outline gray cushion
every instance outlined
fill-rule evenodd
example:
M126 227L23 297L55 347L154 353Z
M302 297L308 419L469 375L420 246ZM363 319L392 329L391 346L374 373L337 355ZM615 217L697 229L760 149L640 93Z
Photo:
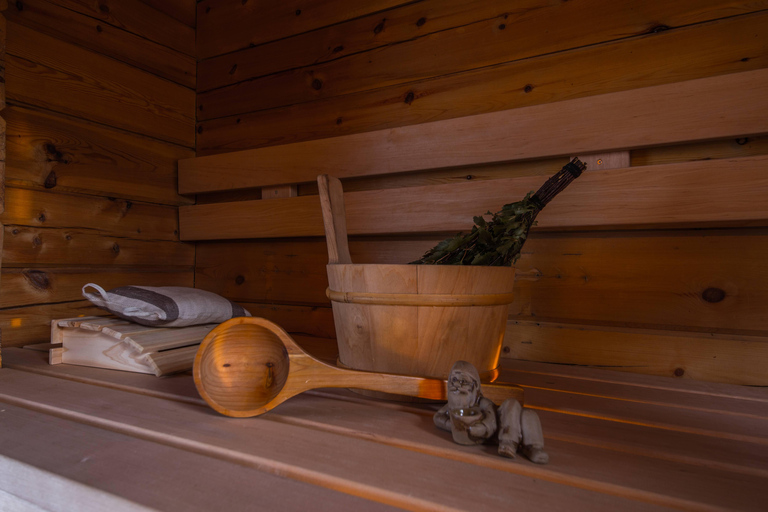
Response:
M251 316L249 312L240 306L212 292L188 287L165 287L125 286L106 291L96 284L90 283L82 287L83 296L96 305L109 311L119 317L140 324L150 326L180 327L200 324L219 323L234 317ZM85 291L92 287L97 293Z

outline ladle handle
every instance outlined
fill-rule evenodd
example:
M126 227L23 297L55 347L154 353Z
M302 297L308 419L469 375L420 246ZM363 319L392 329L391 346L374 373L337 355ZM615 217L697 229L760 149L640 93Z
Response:
M303 358L313 359L311 363L307 360L306 372L294 370L290 378L300 379L302 385L311 388L329 387L334 388L354 388L400 395L437 400L446 400L446 381L441 379L346 369L321 363L307 354L297 355L291 354L291 363L294 368L300 364ZM524 392L521 387L511 384L482 382L481 387L483 396L491 400L499 406L505 399L514 398L522 404Z

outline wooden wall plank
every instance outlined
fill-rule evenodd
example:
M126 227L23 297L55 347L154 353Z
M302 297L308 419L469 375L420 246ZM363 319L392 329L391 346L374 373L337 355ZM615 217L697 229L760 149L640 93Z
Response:
M583 233L532 233L518 262L514 301L509 312L518 320L603 325L609 330L630 327L706 333L722 333L765 336L768 332L768 318L762 305L767 302L768 274L760 261L768 246L768 238L764 229L666 231ZM324 239L270 240L197 244L196 286L245 302L329 306L325 296L327 255ZM415 259L438 240L352 239L350 246L353 262L402 264ZM293 324L310 324L297 314Z
M497 66L333 98L319 98L307 105L301 104L201 122L198 127L198 155L203 155L404 126L638 88L768 67L768 56L763 50L768 43L764 29L768 14L758 13L613 42L591 47L581 48ZM606 62L610 62L610 73L602 73Z
M174 241L151 239L130 238L118 234L96 233L89 229L30 227L12 225L5 226L4 267L19 267L61 265L77 266L82 265L92 265L147 266L162 264L187 266L194 264L194 245Z
M183 160L179 164L179 189L181 194L311 181L319 174L328 173L340 178L352 176L383 174L550 156L601 152L686 141L743 136L768 132L768 121L760 113L768 110L768 69L759 70L639 89L399 128ZM739 96L731 94L734 89L740 90Z
M0 330L3 334L3 348L22 346L32 344L50 342L50 322L54 319L69 318L81 316L106 316L109 312L92 305L89 301L83 300L82 301L58 303L45 305L37 305L3 309L0 315Z
M6 173L6 180L9 185L69 192L79 192L168 204L189 204L193 200L176 194L177 172L177 159L192 157L195 153L190 149L102 126L75 118L15 106L7 109L4 114L10 125L10 133L8 149L9 163Z
M190 56L195 56L195 30L180 22L140 0L102 0L95 2L84 0L50 0L55 4L100 20L155 42L174 49Z
M106 267L46 268L4 269L0 291L0 308L6 308L81 300L82 296L81 288L88 283L95 283L108 290L121 286L133 285L156 286L193 286L193 275L188 268L132 268Z
M766 245L765 230L725 230L710 232L705 231L682 234L665 232L637 234L627 233L618 237L603 237L598 234L562 235L544 235L530 239L516 267L518 271L515 301L511 309L512 314L531 319L592 323L720 332L764 333L768 324L768 315L762 306L768 298L763 290L768 274L759 261Z
M474 21L505 15L504 6L483 0L425 0L390 9L384 13L378 12L311 31L297 34L287 32L275 40L202 60L199 64L199 74L198 93L288 69L294 69L333 60L468 24ZM529 8L539 2L534 0L527 3ZM518 9L525 9L521 4Z
M11 22L22 25L64 41L76 44L126 63L194 90L196 78L196 62L193 56L188 55L102 21L59 6L47 0L25 0L13 4L7 13Z
M197 0L141 0L146 4L180 21L186 25L193 28L196 26L196 20Z
M614 329L596 329L592 326L524 321L510 321L505 335L504 346L509 348L503 357L524 360L617 369L621 371L743 385L766 386L768 382L763 363L768 355L768 338L764 336L758 337L729 337L725 335L717 336L699 333L652 331L630 332ZM744 357L745 352L751 356Z
M354 0L306 0L297 5L287 4L279 0L267 0L259 2L242 2L242 0L205 0L198 3L197 36L197 57L202 59L256 45L293 34L306 32L337 23L356 18L375 12L410 3L406 0L374 0L362 3Z
M465 24L454 30L447 30L320 64L254 79L200 94L197 102L204 107L198 114L201 120L310 101L322 97L341 95L465 71L596 44L631 35L646 34L661 23L668 29L681 23L710 21L739 11L748 13L757 9L744 1L737 9L730 0L717 7L691 9L693 2L654 4L655 9L645 2L623 2L609 10L601 0L589 0L570 4L566 2L544 5L538 1L516 7L514 14Z
M192 114L195 93L191 90L114 60L16 24L10 23L9 28L14 35L9 39L6 80L14 86L8 90L8 101L29 104L124 129L188 147L194 147L194 120Z
M2 5L0 5L0 78L3 78L0 81L0 110L4 109L6 105L6 89L5 82L6 52L7 24L5 10L7 7L7 2L4 10Z
M1 217L3 224L34 227L52 227L85 230L118 236L163 240L178 240L176 210L174 206L164 206L103 197L65 194L58 194L54 192L8 188L6 194L8 208Z
M538 227L552 229L621 226L641 227L691 224L716 225L726 223L741 225L765 225L768 218L768 203L764 191L768 185L765 172L768 156L738 158L586 172L537 217ZM390 189L345 193L347 227L349 235L433 232L453 232L471 229L473 216L486 211L498 211L502 205L517 200L530 191L534 191L545 181L539 176L399 189L396 195ZM181 240L195 240L320 236L324 234L318 198L314 195L292 198L181 206L180 211Z

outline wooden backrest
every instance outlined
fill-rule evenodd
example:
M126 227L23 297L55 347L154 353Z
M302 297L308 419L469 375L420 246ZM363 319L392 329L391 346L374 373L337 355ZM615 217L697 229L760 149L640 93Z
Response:
M180 192L199 195L198 205L180 206L180 239L197 243L196 285L245 304L253 314L269 318L290 331L334 337L334 323L325 293L327 259L320 203L312 184L320 173L343 179L350 253L355 263L404 263L415 259L446 235L472 228L472 216L497 209L537 188L574 155L588 161L589 169L542 211L516 265L515 300L512 304L502 356L528 360L603 366L644 373L745 384L768 385L763 355L768 337L768 278L764 262L768 247L768 137L768 68L404 127L182 160L179 164Z
M607 158L633 148L768 133L768 70L764 69L645 88L399 128L188 159L179 161L179 190L183 195L312 182L319 173L345 178L502 163L548 157L600 154ZM548 228L641 227L697 223L762 224L768 217L768 203L765 199L765 156L603 170L594 160L587 173L539 216L539 226ZM349 235L454 231L470 227L472 215L498 207L538 187L545 179L539 176L492 180L399 189L353 192L346 195ZM262 201L258 200L193 205L180 207L181 240L323 236L319 199L314 195Z

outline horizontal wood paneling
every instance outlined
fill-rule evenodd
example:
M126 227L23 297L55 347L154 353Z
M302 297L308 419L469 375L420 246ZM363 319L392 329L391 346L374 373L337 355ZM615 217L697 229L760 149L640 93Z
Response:
M768 133L768 121L760 113L768 110L768 69L639 89L405 127L185 160L179 163L179 187L181 194L310 181L323 172L338 177L373 175L561 155L572 155L680 142ZM732 89L739 89L740 95L732 95ZM702 103L711 107L702 110Z
M8 40L6 80L10 85L7 95L9 102L22 103L87 119L189 147L194 145L194 120L191 112L194 107L194 91L101 55L10 22L9 29L15 35Z
M597 329L591 326L524 321L510 321L505 336L503 357L521 360L594 366L638 373L726 383L764 386L768 385L764 362L768 354L768 336L757 337L716 335L697 333L654 331L629 331L618 329Z
M196 285L254 305L300 332L327 323L303 308L319 307L327 315L325 264L327 257L313 179L324 172L344 179L353 262L406 263L437 242L438 233L469 229L471 216L497 208L536 188L570 156L631 149L631 168L587 172L543 212L520 261L511 321L544 330L508 355L543 360L613 366L662 375L681 369L685 378L762 384L758 362L743 360L761 352L768 319L759 307L768 278L757 262L765 244L768 132L761 113L768 110L767 4L730 1L703 4L686 0L672 4L581 2L437 2L425 0L307 29L295 25L224 51L211 48L200 64L197 147L198 156L243 152L181 162L194 168L192 182L181 172L181 191L202 194L196 206L182 206L182 239L231 239L197 244ZM259 200L258 188L299 182L299 198ZM279 16L264 9L262 22L281 28ZM730 377L741 360L745 378Z
M253 316L265 318L275 323L295 337L301 334L326 339L318 342L321 346L327 344L332 345L334 350L336 345L335 340L336 335L332 311L330 307L269 304L242 302L240 304L250 312ZM296 340L301 344L301 339Z
M199 64L199 74L198 93L288 69L293 69L333 60L468 24L474 21L503 16L505 6L499 3L480 0L424 0L318 29L301 33L289 33L283 38L202 60ZM534 0L526 3L529 8L542 2ZM518 2L518 9L523 9L523 2Z
M58 303L42 305L26 306L3 309L0 313L0 330L3 336L3 348L50 342L50 320L83 316L104 316L110 313L93 305L89 301L83 300L82 301Z
M768 316L762 306L768 299L768 272L763 267L762 256L768 248L768 238L764 229L740 230L664 231L551 234L533 231L518 262L515 298L509 313L521 319L602 325L609 327L636 327L768 336ZM328 306L329 302L325 296L327 253L324 239L205 243L197 245L196 286L245 302ZM351 239L350 248L353 262L403 264L417 258L438 240Z
M552 229L621 226L641 227L689 224L715 225L725 223L740 225L768 225L768 201L764 192L768 184L766 170L768 156L738 158L586 172L537 217L538 227ZM352 235L459 231L471 229L473 216L479 212L498 211L502 206L538 189L545 180L541 177L517 178L397 189L364 191L345 194L348 233ZM324 234L318 196L304 196L292 198L182 206L180 210L181 240L199 240L304 236L320 236Z
M106 313L81 299L80 288L87 282L103 283L107 288L128 284L193 286L194 246L178 242L177 205L194 202L176 194L177 160L194 155L194 89L195 82L194 27L166 14L184 6L194 18L194 0L167 1L161 11L142 1L22 0L11 4L9 15L7 77L9 106L4 113L10 124L6 197L9 205L2 217L5 237L3 279L5 286L0 288L0 323L4 347L49 341L50 319Z
M164 206L103 197L65 194L43 191L8 188L6 192L7 209L0 219L4 224L33 227L51 227L83 230L115 236L163 240L178 240L176 208L172 206Z
M150 40L179 51L191 56L195 56L195 31L189 26L179 22L172 17L146 3L141 0L101 0L97 2L86 0L48 0L58 5L100 20ZM179 0L173 0L177 5Z
M280 0L265 0L258 2L244 2L240 0L205 0L198 3L197 38L197 56L202 59L278 39L294 33L306 32L382 10L411 3L407 0L372 0L365 2L353 0L305 0L298 4L287 4Z
M642 1L614 3L608 9L603 0L589 0L576 3L559 2L520 7L521 12L464 25L456 30L448 30L303 69L291 70L200 94L197 102L204 107L198 113L198 118L202 120L311 101L321 97L341 95L435 77L600 43L623 37L647 33L660 25L675 27L681 22L704 22L738 12L750 12L755 9L754 4L739 1L737 9L730 0L719 6L690 8L699 2L651 4Z
M768 67L768 37L763 29L767 18L765 13L758 13L618 41L607 44L570 50L507 64L439 77L433 79L331 98L316 99L309 105L296 105L202 122L198 128L198 155L252 148L396 127L558 101L711 76Z
M91 265L148 266L160 264L167 265L194 265L194 245L175 241L152 239L140 239L138 234L132 238L116 234L95 232L87 228L58 228L30 227L11 225L4 228L5 235L4 258L3 267L19 267L61 265Z
M193 150L74 118L20 107L10 107L3 112L9 124L8 150L9 162L6 171L6 181L9 185L69 192L78 192L169 204L189 204L193 200L176 194L177 172L177 159L194 156Z
M69 268L51 268L4 269L0 291L0 309L4 308L82 300L82 287L88 283L95 283L108 290L121 286L131 285L156 286L193 286L193 276L188 268L159 268L81 267Z
M196 0L141 0L146 4L180 21L186 25L194 28L196 25L196 14L197 4Z
M768 278L768 271L762 268L760 260L768 242L764 230L735 230L683 232L626 233L615 236L602 236L598 234L542 235L529 240L517 265L516 297L510 313L532 319L679 329L694 331L754 334L768 331L768 312L760 305L765 303L765 282Z
M143 36L132 33L96 18L84 15L46 0L25 0L11 4L7 14L10 21L74 44L113 58L190 88L195 89L196 73L196 63L194 57L155 42Z

